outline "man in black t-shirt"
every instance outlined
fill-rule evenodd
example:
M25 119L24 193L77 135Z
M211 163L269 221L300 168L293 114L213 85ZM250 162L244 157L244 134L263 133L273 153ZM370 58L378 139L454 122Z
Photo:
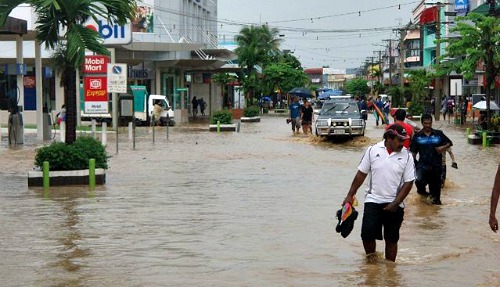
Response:
M414 135L410 146L410 150L415 160L417 160L417 153L418 155L418 161L416 161L416 179L415 184L417 187L417 192L422 195L429 195L433 204L441 205L440 194L441 196L441 182L442 160L442 154L446 152L447 149L453 145L452 141L440 130L432 129L432 116L429 114L424 114L421 119L423 127L421 131ZM429 186L429 194L425 190L427 183Z
M311 106L309 101L305 100L303 105L301 108L301 122L303 129L304 134L307 134L308 132L312 133L312 127L313 113L313 109Z

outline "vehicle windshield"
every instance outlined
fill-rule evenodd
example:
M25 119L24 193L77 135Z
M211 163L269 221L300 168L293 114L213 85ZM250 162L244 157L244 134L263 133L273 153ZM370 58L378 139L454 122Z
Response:
M320 115L330 115L345 114L358 113L358 107L356 103L340 102L331 102L327 103L325 102L320 113Z

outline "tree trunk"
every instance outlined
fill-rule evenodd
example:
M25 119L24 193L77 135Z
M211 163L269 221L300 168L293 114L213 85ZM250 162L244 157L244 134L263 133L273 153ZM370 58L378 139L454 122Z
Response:
M66 69L66 78L64 86L65 99L66 111L66 144L72 144L76 139L76 95L77 97L76 88L76 71L73 69Z

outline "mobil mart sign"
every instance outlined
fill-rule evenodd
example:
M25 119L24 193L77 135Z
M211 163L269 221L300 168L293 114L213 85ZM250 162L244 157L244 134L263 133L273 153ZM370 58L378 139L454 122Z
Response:
M83 71L83 73L88 74L106 74L107 72L107 64L109 63L109 59L107 56L101 55L95 55L91 56L85 56Z

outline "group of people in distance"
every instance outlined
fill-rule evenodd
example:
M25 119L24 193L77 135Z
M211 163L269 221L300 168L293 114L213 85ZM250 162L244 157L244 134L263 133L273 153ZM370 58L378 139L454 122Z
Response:
M290 117L287 120L288 123L291 123L292 129L293 134L300 134L300 128L302 128L304 134L312 133L312 128L313 114L314 112L310 102L308 100L304 100L302 106L299 102L299 97L294 97L292 101L289 106Z
M196 117L198 113L198 107L200 111L200 112L202 116L205 116L206 103L203 98L201 98L197 99L196 96L194 96L191 102L193 116Z

